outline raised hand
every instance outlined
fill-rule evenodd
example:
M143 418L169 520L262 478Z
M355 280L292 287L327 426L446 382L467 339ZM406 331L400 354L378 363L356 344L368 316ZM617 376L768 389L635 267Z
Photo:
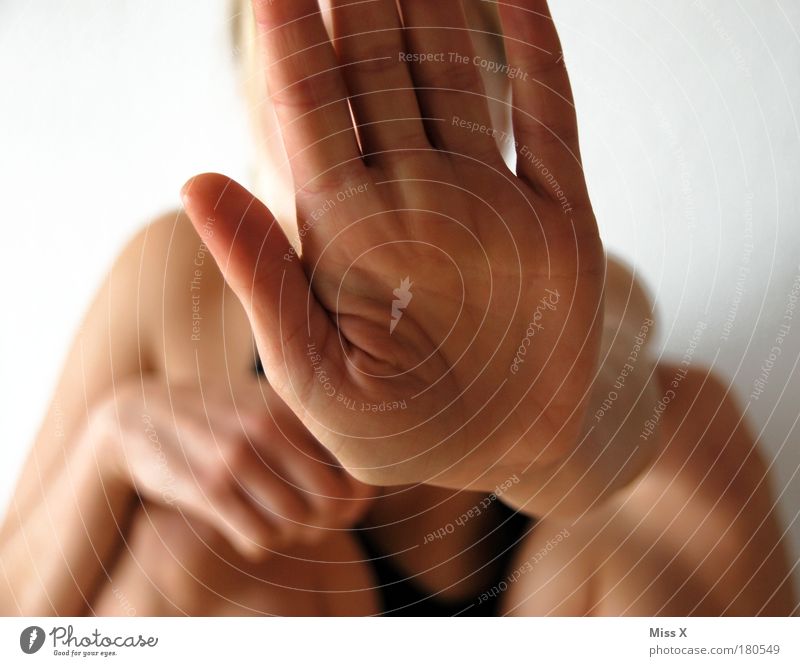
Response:
M603 255L580 164L574 108L556 32L544 0L513 0L500 6L512 92L513 137L493 131L479 67L502 66L477 60L460 2L399 1L402 21L393 0L332 1L334 44L330 42L316 2L309 0L266 0L254 2L263 67L294 177L301 248L293 248L265 205L224 175L197 175L183 188L186 208L248 314L270 383L318 440L357 478L380 485L420 481L462 488L487 488L527 464L549 465L575 448L596 363L602 312ZM515 144L517 174L506 169L496 139Z

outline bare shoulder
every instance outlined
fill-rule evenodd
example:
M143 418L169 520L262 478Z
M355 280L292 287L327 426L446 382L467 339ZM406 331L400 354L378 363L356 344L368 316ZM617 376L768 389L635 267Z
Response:
M661 399L665 409L662 438L664 442L664 462L676 474L678 465L685 469L687 461L691 460L693 472L710 471L726 483L736 482L730 489L749 494L764 482L767 472L764 455L737 398L734 385L715 372L699 366L687 367L677 364L660 364L658 370L662 390Z
M212 225L198 233L184 213L177 211L160 216L141 230L122 252L116 268L120 280L136 283L138 323L152 353L157 369L163 368L169 376L182 376L190 372L197 355L211 367L219 369L224 360L219 358L220 342L226 330L236 344L247 338L249 332L241 307L226 284L206 244L207 236L213 233Z
M660 420L660 443L651 438L645 443L659 447L653 466L625 490L573 523L545 517L519 548L512 572L505 607L507 614L548 615L787 615L793 612L795 601L791 586L791 568L775 506L766 456L751 430L731 387L721 376L700 366L659 365L661 408L652 415Z
M652 299L641 277L635 268L629 265L619 257L608 253L607 258L604 285L604 295L606 318L611 318L615 323L630 322L630 326L640 327L643 319L652 319L654 308Z
M167 297L181 284L192 278L195 258L209 256L203 267L208 286L222 284L222 278L186 215L178 211L157 217L137 232L122 249L112 267L105 287L110 293L103 295L113 299L118 296L128 299L135 295L139 324L146 325L148 319L155 317L161 300Z
M167 295L189 285L199 274L206 290L220 290L225 284L206 246L205 241L197 232L186 215L178 210L158 217L144 227L124 249L120 258L130 270L136 270L136 276L140 283L148 292Z

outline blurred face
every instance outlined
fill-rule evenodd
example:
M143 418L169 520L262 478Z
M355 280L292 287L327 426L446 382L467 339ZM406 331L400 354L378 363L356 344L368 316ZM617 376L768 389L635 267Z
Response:
M294 186L280 134L277 119L268 96L263 68L256 44L256 32L249 1L244 1L241 12L242 72L247 106L256 141L256 165L254 188L257 195L276 216L288 238L297 246L298 242L294 196ZM477 59L493 62L504 61L501 43L493 34L499 30L494 24L493 5L481 3L467 3L467 18L474 28L473 37ZM481 68L494 127L499 130L508 131L510 127L510 109L505 102L509 91L509 79L504 75ZM321 14L328 32L332 35L332 16L330 0L320 0Z

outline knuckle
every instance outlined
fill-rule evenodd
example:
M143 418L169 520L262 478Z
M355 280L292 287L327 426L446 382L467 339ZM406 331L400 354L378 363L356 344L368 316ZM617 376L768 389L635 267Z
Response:
M352 64L347 69L354 70L360 75L368 75L378 77L383 81L386 75L399 70L400 52L399 44L392 40L369 40L360 42L356 39L350 38L350 42L355 46L348 55Z
M295 116L299 113L307 117L326 112L326 105L320 106L319 100L330 100L333 104L344 99L342 88L337 77L330 72L326 72L319 74L311 74L303 76L281 89L271 93L271 99L278 113L285 110Z
M443 92L456 92L469 95L469 93L482 90L482 81L480 73L472 63L456 63L446 62L438 65L437 80L446 83L441 86Z
M423 126L417 118L388 118L378 124L367 127L360 125L358 129L362 132L366 130L373 132L380 132L385 130L391 137L390 150L380 153L380 157L397 161L404 160L408 158L419 158L420 151L430 150L431 147L425 135Z

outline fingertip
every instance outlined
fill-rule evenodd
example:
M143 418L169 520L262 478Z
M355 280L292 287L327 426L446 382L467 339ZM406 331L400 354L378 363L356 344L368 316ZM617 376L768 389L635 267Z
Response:
M199 203L204 203L211 202L218 203L234 181L230 178L218 173L210 172L195 175L184 183L180 190L180 196L185 208L188 210Z
M188 180L181 188L180 193L184 209L198 234L208 243L212 252L216 257L215 249L224 252L231 250L230 246L243 218L252 207L255 197L242 186L228 176L212 172L197 174Z
M185 182L180 189L180 198L186 208L187 204L190 200L194 183L197 176L194 176Z

